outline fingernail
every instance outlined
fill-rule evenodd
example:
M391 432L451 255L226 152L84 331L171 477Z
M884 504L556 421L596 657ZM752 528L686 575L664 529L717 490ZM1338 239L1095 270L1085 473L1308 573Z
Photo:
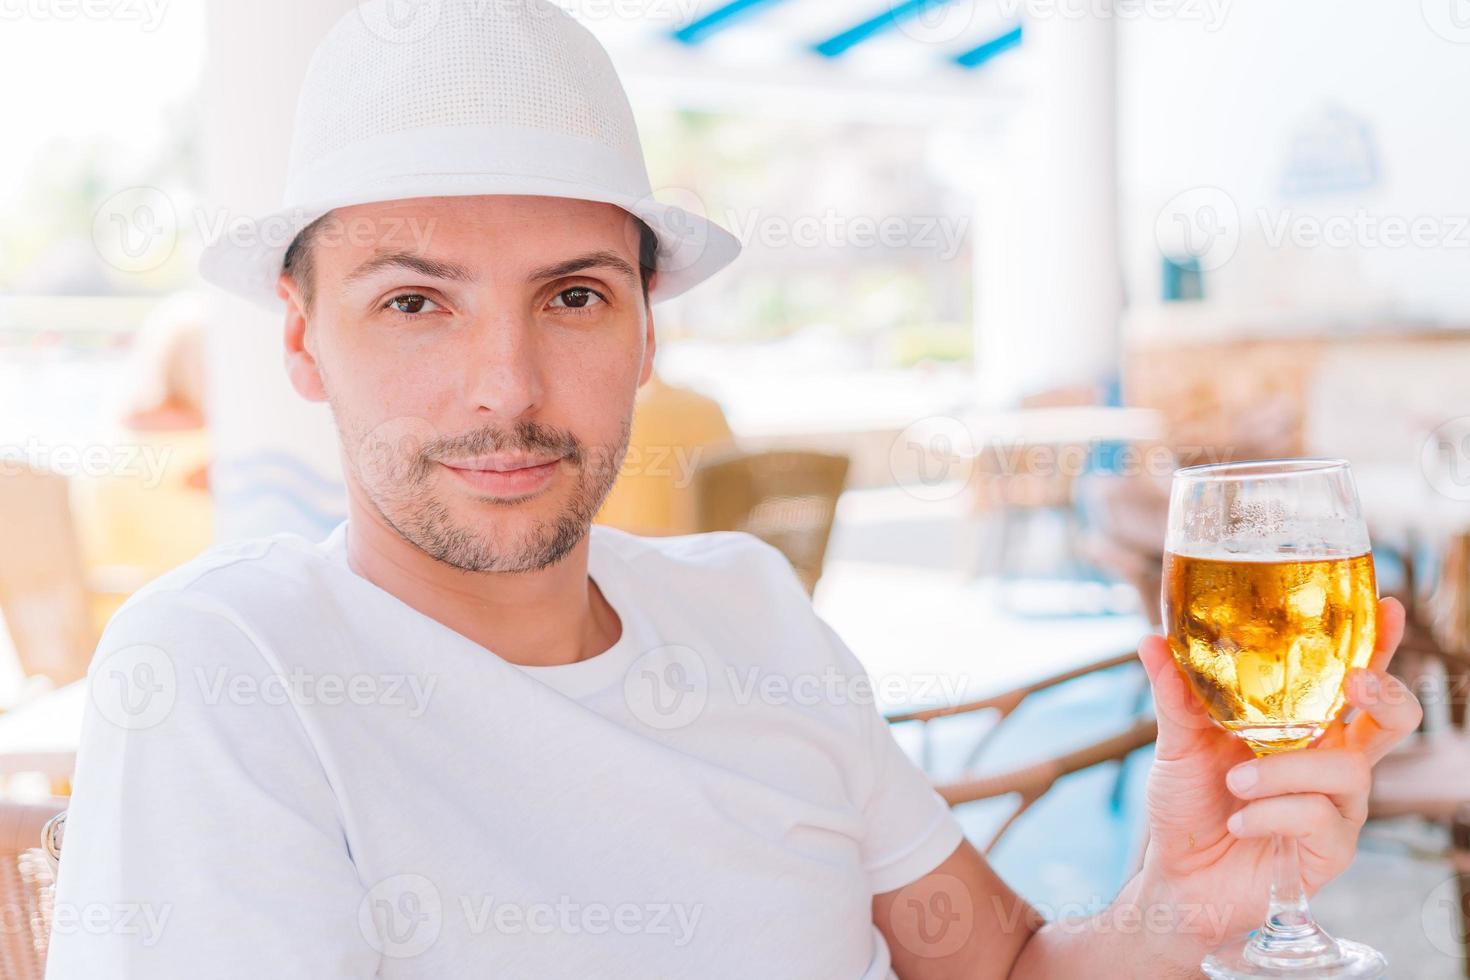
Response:
M1227 783L1232 791L1238 793L1248 791L1258 782L1259 776L1256 765L1252 763L1244 763L1229 771L1227 775Z
M1240 836L1243 825L1243 819L1240 811L1237 811L1228 818L1227 823L1227 828L1233 835Z

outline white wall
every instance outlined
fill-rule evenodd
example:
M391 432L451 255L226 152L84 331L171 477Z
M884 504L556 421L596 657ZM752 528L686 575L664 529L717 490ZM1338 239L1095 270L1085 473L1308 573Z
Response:
M996 135L988 155L977 163L976 340L979 397L982 404L1012 405L1019 397L1057 387L1108 382L1117 371L1119 314L1122 303L1117 247L1115 120L1115 24L1104 16L1028 16L1021 56L1031 86L1027 102ZM1107 7L1110 0L1092 0L1094 6Z
M211 399L210 413L216 456L211 472L216 501L215 538L220 542L292 530L316 539L346 514L337 440L327 406L305 402L289 385L283 368L282 317L213 289L208 355ZM205 196L210 216L263 216L280 208L297 95L311 52L333 22L351 6L351 0L210 0L207 11L208 58L204 78L204 104L208 106L203 141Z
M1220 187L1239 213L1240 246L1207 281L1212 297L1234 309L1289 311L1340 319L1421 318L1470 325L1470 206L1470 17L1461 28L1450 16L1456 0L1215 0L1223 5L1217 30L1205 21L1178 16L1125 19L1119 23L1120 160L1124 264L1133 305L1158 303L1159 265L1156 224L1162 208L1178 193L1202 186ZM1292 134L1333 105L1367 122L1378 152L1379 184L1367 189L1309 197L1284 193L1280 181ZM1313 222L1335 221L1347 234L1347 245L1269 244L1265 228L1311 229ZM1434 246L1392 245L1393 223L1417 221ZM1220 200L1205 191L1194 203Z

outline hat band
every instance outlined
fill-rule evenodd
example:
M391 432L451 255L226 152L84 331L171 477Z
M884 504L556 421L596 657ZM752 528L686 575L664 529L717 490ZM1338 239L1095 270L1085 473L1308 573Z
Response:
M357 141L294 170L285 190L286 208L328 201L364 203L381 199L372 195L376 188L411 185L423 189L428 197L441 182L444 194L464 193L465 180L478 177L525 178L529 194L532 186L551 181L596 188L612 198L638 199L652 194L641 150L633 154L615 152L604 144L560 133L524 127L500 126L458 126L404 130Z

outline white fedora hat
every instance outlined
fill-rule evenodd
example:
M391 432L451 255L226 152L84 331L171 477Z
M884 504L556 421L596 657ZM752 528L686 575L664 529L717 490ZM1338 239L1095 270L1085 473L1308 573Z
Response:
M697 212L654 199L631 107L607 53L588 30L548 0L363 0L333 26L312 57L299 97L283 207L272 215L233 225L205 247L199 269L207 281L273 309L282 308L275 291L285 252L299 230L336 207L424 197L509 194L550 196L611 203L644 220L658 237L657 275L652 301L678 296L733 261L741 250L739 240Z

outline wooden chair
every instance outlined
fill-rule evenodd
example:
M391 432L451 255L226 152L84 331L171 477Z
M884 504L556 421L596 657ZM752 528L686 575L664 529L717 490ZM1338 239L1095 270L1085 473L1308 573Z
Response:
M1161 593L1165 534L1167 526L1168 487L1149 475L1101 477L1087 482L1082 492L1093 524L1082 537L1079 548L1082 557L1133 588L1139 594L1141 611L1155 630L1162 626Z
M1047 515L1062 521L1070 560L1077 560L1080 526L1073 503L1077 475L1067 460L1085 458L1088 447L1076 445L1022 443L1013 445L988 445L976 456L971 480L971 517L987 519L995 530L994 543L977 556L972 573L1007 578L1025 571L1014 562L1028 528Z
M1016 806L980 850L988 854L1014 822L1063 777L1107 762L1119 763L1119 775L1114 788L1114 799L1118 799L1124 775L1123 764L1131 753L1152 743L1158 734L1155 720L1135 715L1134 719L1125 727L1102 738L1043 761L992 774L938 783L936 789L951 806L1011 795L1019 797ZM960 704L891 715L890 724L916 722L924 725L923 765L930 766L928 726L937 720L980 711L994 711L998 720L970 755L972 763L1002 725L1028 698L1067 682L1137 661L1136 652L1113 656L1015 688L1005 693Z
M67 478L7 459L0 467L0 608L24 673L47 677L58 687L84 676L97 639L90 608L91 594L86 584L78 539L70 510Z
M1080 523L1073 504L1077 477L1076 461L1087 459L1089 446L1077 443L1019 440L980 446L969 481L971 517L988 519L995 531L994 544L980 549L971 565L971 574L1008 578L1022 571L1014 561L1018 543L1024 544L1023 535L1037 520L1049 515L1062 523L1069 560L1075 564L1079 557ZM1100 406L1103 393L1094 385L1072 385L1035 392L1019 399L1021 411Z
M1470 692L1470 532L1453 535L1446 543L1435 588L1425 601L1424 624L1417 635L1412 632L1405 638L1419 648L1428 647L1432 658L1438 660L1444 672L1445 689L1449 694L1448 706L1450 726L1460 730L1467 729L1467 704ZM1412 583L1412 564L1407 571Z
M694 472L690 505L693 509L692 524L698 531L736 530L750 532L778 549L787 557L810 594L820 577L839 498L845 486L850 461L846 456L800 451L773 451L756 453L730 452L700 462Z
M68 479L14 460L0 461L0 611L25 675L46 677L58 688L84 676L95 647L104 614L143 583L143 575L137 569L114 567L85 570L79 537L70 505Z
M6 927L0 931L0 976L12 980L42 980L51 924L56 863L59 859L65 800L57 799L42 803L26 804L0 801L0 897L6 916Z

